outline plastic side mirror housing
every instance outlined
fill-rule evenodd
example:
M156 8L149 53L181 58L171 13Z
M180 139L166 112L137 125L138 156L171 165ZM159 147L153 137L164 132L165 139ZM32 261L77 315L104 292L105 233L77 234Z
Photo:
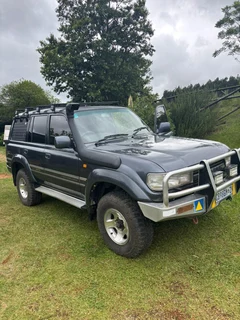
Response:
M56 148L60 149L67 148L71 148L71 139L67 136L58 136L54 138L54 144Z
M169 133L171 131L170 124L169 122L161 122L159 126L158 133L158 134L162 134Z

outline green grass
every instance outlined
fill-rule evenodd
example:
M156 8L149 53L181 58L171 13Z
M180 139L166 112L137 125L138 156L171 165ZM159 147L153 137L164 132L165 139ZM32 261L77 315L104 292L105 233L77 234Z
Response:
M5 155L5 147L0 147L0 174L7 173L9 173L6 166Z
M89 222L86 213L59 201L46 197L41 205L30 208L22 206L10 179L0 180L1 197L0 216L0 319L154 319L237 319L240 312L239 302L240 280L240 221L239 217L240 197L231 202L224 203L210 214L201 218L198 225L194 225L190 220L179 220L155 225L155 240L149 251L135 260L128 260L118 256L107 249L101 239L95 221Z
M219 141L226 144L227 145L231 148L240 148L240 110L239 108L236 112L219 122L224 122L224 124L217 127L217 128L214 133L209 136L208 138L214 140ZM226 102L219 107L219 112L218 116L220 117L236 108L239 104L238 99L236 100L231 100Z
M116 255L107 249L101 238L95 221L89 221L86 213L66 204L49 197L44 197L42 204L35 207L24 207L19 200L11 178L0 180L0 319L145 319L213 319L240 319L239 297L240 293L240 194L231 202L227 200L209 214L199 218L199 225L194 225L191 220L183 219L156 224L154 242L150 249L136 260L129 260ZM228 127L222 127L210 138L225 142L232 147L240 147L239 134L236 117L233 117ZM233 126L234 128L228 142L226 137ZM0 155L5 153L4 149L0 147Z

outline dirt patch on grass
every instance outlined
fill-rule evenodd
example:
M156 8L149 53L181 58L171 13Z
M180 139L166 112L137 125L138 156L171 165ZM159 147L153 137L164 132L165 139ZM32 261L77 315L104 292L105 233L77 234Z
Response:
M40 285L36 285L28 288L27 291L29 293L35 292L41 290L43 287L43 285L39 284Z
M3 179L11 178L11 175L6 173L2 173L4 174L0 174L0 180Z
M123 310L123 311L113 315L111 319L118 320L122 319L129 320L150 320L154 319L165 320L195 320L199 319L220 320L228 320L233 319L232 315L225 312L221 310L215 306L210 306L207 304L203 304L199 310L187 312L184 305L181 307L176 306L172 308L167 307L163 304L159 304L159 305L152 308L148 310L137 309L133 310Z
M191 319L190 316L178 309L166 310L165 310L161 307L157 308L154 308L150 310L146 311L140 310L133 311L131 312L127 311L117 315L117 317L114 316L113 318L116 319L138 320L150 320L154 319L169 320L184 320Z
M2 262L3 265L8 263L12 257L13 256L13 252L11 252Z
M183 295L187 292L185 291L189 291L189 288L184 284L178 281L174 281L176 282L171 282L171 283L168 287L171 292L176 294L179 295Z
M4 226L4 225L8 224L9 221L8 220L4 218L0 218L0 226Z

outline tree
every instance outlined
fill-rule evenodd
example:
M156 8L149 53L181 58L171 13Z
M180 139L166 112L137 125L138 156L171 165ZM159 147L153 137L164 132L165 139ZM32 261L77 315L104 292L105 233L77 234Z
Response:
M133 105L131 108L153 131L154 129L154 119L155 113L156 101L158 98L159 97L155 94L153 94L149 93L149 94L139 97L138 97L133 101Z
M50 92L46 92L38 85L31 81L27 80L22 80L18 81L15 81L5 85L0 88L0 124L5 123L11 121L12 118L16 109L24 109L27 107L33 107L38 105L47 104L55 101L50 101L55 99Z
M216 123L216 111L210 108L203 111L199 111L208 104L212 97L208 91L196 91L186 95L182 94L176 97L173 101L169 102L165 101L165 105L169 113L172 122L175 128L175 134L178 136L196 138L204 138L208 134L214 130Z
M52 94L52 92L48 90L43 91L45 92L45 93L46 98L51 102L49 103L56 104L61 103L61 100Z
M153 32L152 26L148 19L148 12L145 5L146 0L65 0L58 0L57 16L60 24L59 30L61 34L60 38L56 38L52 33L45 41L40 41L40 46L37 50L40 54L40 61L42 65L41 71L48 84L54 86L55 93L66 92L76 101L116 100L126 103L129 96L135 97L145 91L151 79L150 68L151 62L148 57L153 55L154 50L150 42Z
M240 55L240 1L235 1L231 6L227 6L221 9L224 14L224 17L217 22L215 26L217 28L222 29L218 34L218 38L222 40L223 40L222 47L214 52L212 56L216 57L223 52L228 52L228 56L229 55L235 56ZM238 60L237 57L236 60Z

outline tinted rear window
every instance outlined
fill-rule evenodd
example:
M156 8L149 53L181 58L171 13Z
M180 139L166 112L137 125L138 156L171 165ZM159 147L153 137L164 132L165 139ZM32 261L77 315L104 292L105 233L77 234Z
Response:
M32 142L41 143L45 143L46 127L47 120L47 116L37 116L39 117L35 117L33 123L32 138Z

